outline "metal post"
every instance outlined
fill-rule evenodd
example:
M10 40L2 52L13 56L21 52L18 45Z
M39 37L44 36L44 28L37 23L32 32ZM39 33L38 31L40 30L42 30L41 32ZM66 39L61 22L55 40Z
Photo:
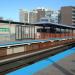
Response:
M71 28L69 31L69 36L71 39Z
M11 42L11 21L9 19L9 38Z
M18 28L17 30L17 26L15 26L15 39L16 41L17 33L16 35Z
M21 26L19 26L19 40L21 40L21 32L22 34L21 30Z
M26 25L25 28L25 40L27 38L26 31Z
M22 41L23 39L23 26L21 26L22 31L21 29L22 33Z
M45 39L45 32L43 32L44 34L43 35L43 39ZM43 27L43 31L45 29L44 25Z
M35 39L35 25L34 27L34 41Z
M60 39L61 37L61 27L60 29Z
M66 39L66 27L64 30L64 35Z
M18 28L17 30L18 40L19 38L19 25L16 27Z
M69 28L68 30L68 40L69 38Z
M70 36L72 40L72 33L70 28Z
M29 27L29 40L30 38L30 25Z
M24 40L25 38L25 24L24 22L23 32L24 34L23 35Z
M51 32L49 32L50 36L50 38L52 38L51 31L52 30L48 30ZM51 28L52 27L48 28L51 29Z
M22 25L21 27L21 41L22 39Z
M49 32L50 34L49 28L48 26L48 33L47 31L48 35L48 39L49 37Z
M55 30L55 39L57 37L56 34L56 27Z
M32 36L33 31L32 30L33 26L31 26L31 37L33 40L33 34Z
M73 28L72 30L72 40L73 38Z
M23 40L24 38L24 25L23 27Z

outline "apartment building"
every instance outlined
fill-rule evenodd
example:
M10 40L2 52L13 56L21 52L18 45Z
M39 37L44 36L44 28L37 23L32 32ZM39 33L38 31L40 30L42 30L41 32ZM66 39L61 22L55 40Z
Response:
M34 9L31 11L25 11L21 9L20 12L20 16L19 14L20 18L20 22L28 23L32 23L42 21L56 23L58 23L58 19L59 11L54 11L48 8L36 8L38 9Z
M19 16L20 22L27 23L29 22L29 12L25 10L21 9L20 8Z
M65 7L61 7L60 12L60 21L58 21L62 24L71 25L75 25L75 6L63 6Z

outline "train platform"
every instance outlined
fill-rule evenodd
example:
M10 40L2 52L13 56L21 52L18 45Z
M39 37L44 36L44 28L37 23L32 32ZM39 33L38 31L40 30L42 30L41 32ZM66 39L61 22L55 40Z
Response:
M33 43L44 42L51 41L52 42L58 40L64 40L69 38L49 38L50 39L36 39L32 40L34 39L30 40L24 40L12 41L4 42L0 42L0 47L6 47L18 45L27 44L29 45ZM70 38L68 39L72 39L72 37Z
M58 54L53 56L40 61L35 63L29 66L25 67L24 67L15 71L11 72L5 75L75 75L75 47L72 48L67 50L63 52L59 53Z

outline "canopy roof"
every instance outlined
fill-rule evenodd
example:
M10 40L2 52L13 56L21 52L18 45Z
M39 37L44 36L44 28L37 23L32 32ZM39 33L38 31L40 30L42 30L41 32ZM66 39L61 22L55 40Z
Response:
M71 29L75 29L75 27L70 25L66 25L54 23L48 22L42 22L30 23L25 23L12 21L6 20L0 20L0 23L7 23L20 25L29 25L38 26L47 27L51 27L62 28L67 29L65 28Z
M37 23L33 23L33 25L38 26L51 27L62 28L67 29L65 28L71 29L75 29L75 27L70 25L66 25L54 23L48 22L35 22Z

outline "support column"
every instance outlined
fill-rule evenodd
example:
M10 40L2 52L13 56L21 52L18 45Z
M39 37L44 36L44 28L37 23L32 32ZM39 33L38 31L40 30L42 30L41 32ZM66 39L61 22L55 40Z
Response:
M61 37L61 27L60 29L60 39Z
M34 27L34 41L36 37L35 34L35 25Z
M23 39L22 36L22 25L21 28L21 41Z
M56 34L56 27L54 28L55 30L55 39L57 37Z
M49 29L50 33L49 34L50 38L52 38L51 27Z
M65 37L65 28L64 30L64 39Z
M73 28L72 30L72 40L73 38Z
M43 32L44 34L43 35L43 39L45 39L45 33L47 32ZM43 30L45 30L45 27L43 25Z
M22 25L22 39L24 39L24 27Z
M9 21L9 39L11 42L11 21Z
M68 30L68 40L69 38L69 28Z
M28 26L29 28L29 40L30 38L30 26Z

